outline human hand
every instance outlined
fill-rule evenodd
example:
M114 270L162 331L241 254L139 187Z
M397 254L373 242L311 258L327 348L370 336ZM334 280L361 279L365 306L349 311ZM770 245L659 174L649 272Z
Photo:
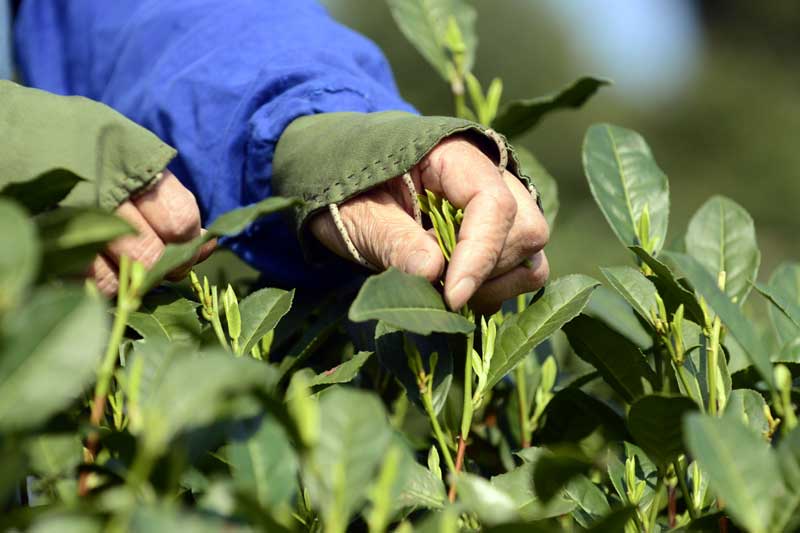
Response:
M142 263L148 269L158 260L167 244L187 242L202 233L199 209L193 194L181 184L171 172L165 170L161 179L152 187L121 204L114 212L137 230L138 234L123 237L110 243L104 252L96 257L89 269L88 276L93 278L101 292L109 296L115 295L119 287L118 270L119 260L123 255ZM206 259L213 251L217 242L213 240L203 246L188 264L183 265L168 275L166 279L179 280L186 276L194 265Z
M410 173L418 192L428 190L447 199L464 213L457 244L445 276L444 293L448 305L455 310L470 302L473 308L482 312L491 312L499 308L503 301L520 294L537 290L543 286L549 274L549 266L543 249L549 239L549 228L533 197L519 179L506 170L501 176L493 162L476 146L463 137L451 137L438 144ZM343 223L355 247L368 262L380 268L395 267L408 273L423 276L432 281L439 279L444 271L445 261L432 230L426 231L414 221L410 194L399 177L339 205L339 209ZM321 243L342 257L352 259L330 213L317 214L310 222L310 230Z

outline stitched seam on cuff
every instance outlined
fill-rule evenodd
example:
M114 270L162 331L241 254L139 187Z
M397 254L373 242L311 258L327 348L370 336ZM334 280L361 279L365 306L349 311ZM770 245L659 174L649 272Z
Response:
M114 209L127 200L133 195L151 184L159 173L163 171L169 163L177 154L176 150L167 144L160 144L156 149L154 155L140 164L136 165L132 173L127 175L107 189L100 200L101 207L109 210Z

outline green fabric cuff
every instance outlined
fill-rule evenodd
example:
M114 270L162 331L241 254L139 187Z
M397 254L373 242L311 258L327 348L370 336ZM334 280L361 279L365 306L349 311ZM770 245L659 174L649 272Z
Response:
M313 214L333 203L337 204L393 178L408 172L443 139L457 133L474 134L486 140L487 155L499 157L498 148L481 125L459 118L433 116L425 117L398 111L371 113L344 112L320 114L302 117L292 122L280 138L273 162L273 186L276 194L300 198L305 201L294 213L299 240L307 254L310 250L305 228L307 222ZM529 177L521 175L519 162L509 146L508 169L527 184L531 183Z
M0 144L0 188L10 183L27 181L54 169L66 169L85 180L76 186L65 201L65 205L92 205L111 210L137 192L148 186L176 155L176 151L152 133L105 105L80 97L64 97L25 87L6 81L0 81L0 131L4 132L4 140Z

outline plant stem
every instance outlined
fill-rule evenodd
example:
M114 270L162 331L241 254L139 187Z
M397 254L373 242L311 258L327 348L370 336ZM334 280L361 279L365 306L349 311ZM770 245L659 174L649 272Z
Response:
M520 421L520 440L522 448L530 447L530 440L532 432L532 423L527 400L527 382L523 364L516 366L515 373L515 381L517 392ZM527 306L526 294L521 294L517 296L517 313L522 313Z
M137 295L129 294L130 272L130 260L124 255L120 262L119 276L120 282L117 303L117 307L108 343L98 373L98 379L95 387L89 423L93 426L99 426L104 415L107 396L117 359L119 355L119 346L122 341L130 313L138 307L139 301ZM96 455L99 442L99 435L96 430L92 430L87 437L87 462L91 463ZM88 494L88 487L89 471L83 471L80 476L78 486L79 496L84 496Z
M660 505L661 490L663 486L664 482L662 473L659 470L655 491L649 512L648 523L648 533L655 531L656 522Z
M462 88L460 93L454 90L453 93L454 101L456 116L460 118L468 118L468 116L464 93Z
M686 481L686 475L681 462L680 458L674 461L673 464L679 484L687 509L692 520L696 520L699 515L694 503L692 496L688 489L688 485Z
M464 384L463 405L461 427L461 437L465 442L470 432L474 409L472 397L473 379L472 358L472 354L474 343L474 331L467 335L466 346L464 376ZM474 316L470 311L466 311L462 313L474 322Z
M719 344L721 325L721 321L718 315L714 320L713 323L707 362L707 367L709 399L709 412L716 417L718 411L717 398L717 374L718 370Z
M136 455L133 463L129 471L127 481L132 487L138 491L143 491L152 471L156 461L156 454L153 453L144 445Z
M214 331L220 343L226 350L231 350L221 324L219 311L217 286L212 287L212 302L213 310L210 321Z
M722 325L720 317L717 315L713 320L707 364L707 373L709 396L709 411L712 415L716 416L718 412L717 388L718 362L720 346L720 338ZM720 290L724 291L726 283L726 273L724 270L719 273L717 282Z
M451 471L453 475L449 493L449 501L454 502L456 493L456 482L455 478L461 470L463 466L463 461L474 412L474 408L472 396L473 377L472 360L472 355L474 344L474 330L467 335L465 357L464 386L462 416L459 441L455 466ZM475 314L466 306L460 311L463 316L475 324Z
M660 343L658 338L654 338L653 349L653 354L656 377L656 383L658 383L659 388L658 392L664 392L664 387L665 376L664 367L664 353L660 346L663 343Z
M432 426L434 433L434 435L442 451L445 461L450 472L455 473L455 465L444 435L443 433L436 414L433 409L432 398L430 391L426 391L422 396L423 404Z
M527 387L525 371L524 362L516 366L515 373L519 412L520 434L521 447L524 448L530 447L531 421L527 400Z
M456 482L455 477L463 468L463 464L465 456L465 452L467 444L464 438L459 439L454 475L448 494L448 499L452 504L455 500L456 494Z
M675 490L675 486L670 486L668 489L668 524L670 528L674 528L676 524L677 506Z

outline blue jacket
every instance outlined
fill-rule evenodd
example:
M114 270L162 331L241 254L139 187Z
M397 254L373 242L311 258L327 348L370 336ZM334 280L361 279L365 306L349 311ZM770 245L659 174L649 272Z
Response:
M278 138L293 119L308 114L342 111L371 112L389 110L415 111L398 94L389 65L379 49L370 41L333 21L321 6L311 0L34 0L23 0L15 24L15 50L21 74L28 85L56 93L82 95L105 103L151 130L180 151L170 168L196 196L206 225L228 210L263 199L271 194L272 161ZM255 225L226 244L263 273L270 284L313 287L326 284L338 277L305 263L292 228L278 217Z

